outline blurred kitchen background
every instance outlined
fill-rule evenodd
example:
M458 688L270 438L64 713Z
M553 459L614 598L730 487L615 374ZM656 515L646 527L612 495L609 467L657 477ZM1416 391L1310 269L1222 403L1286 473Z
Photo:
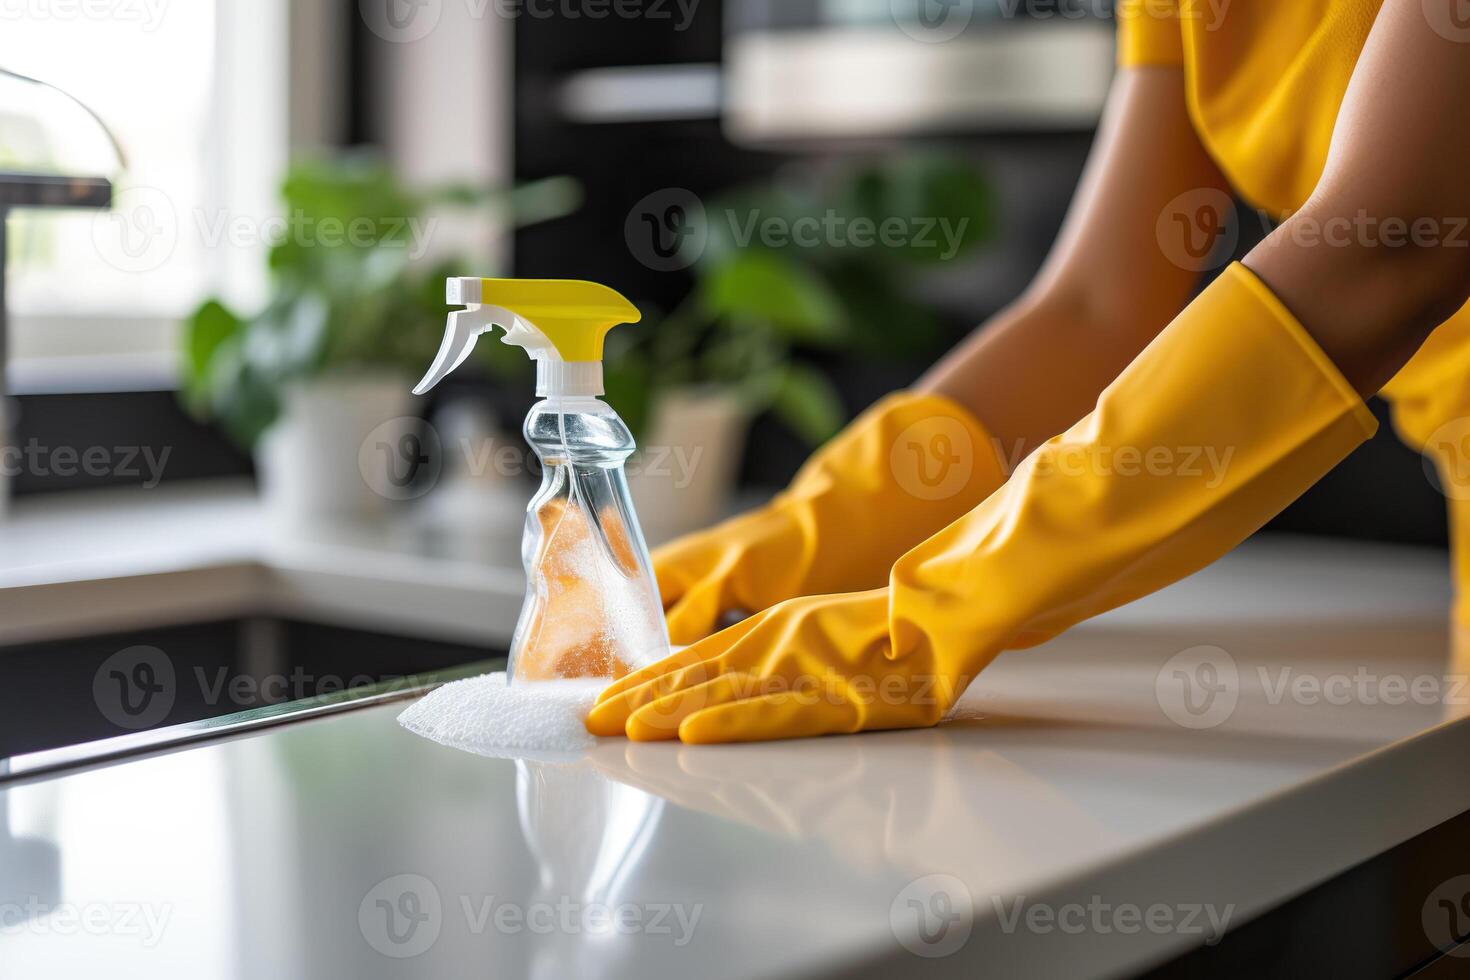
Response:
M427 400L407 395L440 343L444 275L587 278L617 287L645 312L609 340L608 395L649 448L631 468L641 515L653 541L706 523L781 486L813 447L873 400L905 383L1025 287L1053 239L1086 156L1112 70L1112 6L1101 0L117 0L90 9L18 4L0 13L0 198L8 270L4 291L5 518L0 519L0 756L100 738L503 655L520 601L519 515L537 476L518 435L534 375L519 351L492 344ZM1443 546L1445 505L1421 462L1383 427L1378 437L1273 524L1273 529ZM1246 212L1236 226L1234 255L1261 237L1261 220ZM804 217L823 222L814 240L785 239Z

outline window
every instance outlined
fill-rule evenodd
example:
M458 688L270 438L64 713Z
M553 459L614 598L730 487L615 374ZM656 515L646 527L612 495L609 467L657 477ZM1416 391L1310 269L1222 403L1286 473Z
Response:
M92 108L113 131L126 156L126 169L116 177L115 206L111 212L17 212L10 220L10 285L12 381L17 391L42 390L85 376L122 386L140 373L170 383L179 321L208 293L217 291L247 307L263 293L263 254L286 145L286 1L161 3L156 0L113 0L109 3L0 6L0 65L60 87Z

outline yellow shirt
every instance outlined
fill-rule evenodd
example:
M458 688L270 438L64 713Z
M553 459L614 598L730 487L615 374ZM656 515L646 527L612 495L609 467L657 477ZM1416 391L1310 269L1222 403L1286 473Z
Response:
M1243 200L1280 218L1304 205L1324 170L1333 129L1347 86L1383 0L1121 0L1118 7L1118 60L1121 67L1182 66L1188 112L1204 146ZM1382 392L1394 402L1394 425L1405 440L1422 449L1439 427L1470 416L1470 310L1468 306L1436 330L1424 347Z

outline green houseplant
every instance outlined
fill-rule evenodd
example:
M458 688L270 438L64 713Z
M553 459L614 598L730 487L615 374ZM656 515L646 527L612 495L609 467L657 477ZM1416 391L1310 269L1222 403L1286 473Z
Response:
M198 415L218 421L240 444L251 448L280 415L283 389L294 382L328 374L385 370L413 376L431 361L443 331L443 279L475 264L459 258L428 263L419 252L434 229L434 209L493 210L514 226L563 216L577 207L581 192L570 178L552 178L509 190L453 184L416 192L403 186L386 164L372 156L355 156L328 162L300 162L291 168L281 186L288 228L268 250L272 292L260 311L245 317L214 298L204 301L186 322L183 338L184 399ZM483 357L499 360L497 345L482 345Z
M324 511L373 509L384 492L359 464L360 443L374 426L409 414L408 387L433 357L443 331L445 277L486 263L461 256L433 261L425 256L443 214L492 212L510 226L566 215L579 204L580 188L568 178L552 178L508 190L460 185L411 190L377 157L356 155L329 161L304 161L291 166L281 186L286 221L268 252L270 294L258 312L244 316L215 297L204 301L186 322L182 336L183 400L196 416L215 421L243 446L254 449L266 492L297 517ZM494 370L504 370L516 352L497 344L484 344L479 355Z
M634 480L642 514L668 515L670 535L707 523L722 512L749 418L766 410L813 447L833 434L847 417L829 371L845 362L923 362L936 356L945 340L939 316L920 288L926 276L965 256L994 231L991 186L972 164L946 154L920 151L846 165L796 164L771 181L739 188L705 205L703 249L694 264L695 286L673 311L646 319L644 329L609 336L608 390L647 446L686 448L685 464L665 470L664 483L684 477L704 481L695 492L672 493L649 477ZM693 465L691 443L702 449L724 446Z

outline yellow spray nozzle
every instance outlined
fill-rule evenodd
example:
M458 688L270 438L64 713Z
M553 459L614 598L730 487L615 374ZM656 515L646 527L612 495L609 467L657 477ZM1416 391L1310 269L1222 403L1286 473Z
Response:
M448 315L443 341L431 367L413 390L415 394L424 394L468 358L478 338L498 324L505 332L503 342L524 348L537 366L537 387L553 394L603 394L601 367L605 333L618 324L639 322L641 315L635 306L613 289L588 281L451 277L446 280L446 303L467 307Z
M616 290L594 282L575 280L485 278L481 280L481 298L484 303L512 310L528 319L547 337L565 362L602 361L604 339L608 331L619 324L640 322L641 312Z

